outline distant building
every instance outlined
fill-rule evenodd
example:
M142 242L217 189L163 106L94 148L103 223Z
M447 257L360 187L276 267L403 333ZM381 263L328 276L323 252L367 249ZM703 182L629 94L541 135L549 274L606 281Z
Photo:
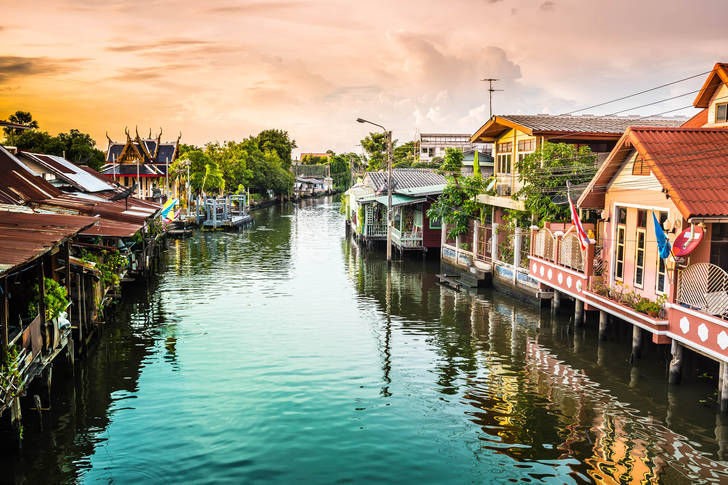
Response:
M146 198L160 197L165 186L167 174L169 167L179 156L179 144L181 133L175 142L161 142L162 130L156 138L151 138L151 130L148 138L140 138L138 131L133 139L127 129L125 142L116 142L107 136L109 143L106 153L106 163L101 173L106 177L111 178L125 186L130 187L137 183L137 197ZM170 189L175 190L170 181Z
M458 148L465 153L471 153L476 150L487 152L491 152L491 145L486 143L474 143L470 142L471 134L433 133L420 133L418 138L419 148L419 162L428 162L437 157L444 157L447 148Z

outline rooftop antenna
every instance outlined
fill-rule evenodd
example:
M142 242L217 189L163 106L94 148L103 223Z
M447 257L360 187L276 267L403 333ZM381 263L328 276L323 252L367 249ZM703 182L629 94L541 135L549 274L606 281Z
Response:
M481 81L490 83L489 84L489 89L488 87L489 95L489 117L492 117L492 96L493 92L500 91L504 91L501 89L494 89L493 84L495 81L499 81L499 79L495 78L483 78L485 79L481 79Z

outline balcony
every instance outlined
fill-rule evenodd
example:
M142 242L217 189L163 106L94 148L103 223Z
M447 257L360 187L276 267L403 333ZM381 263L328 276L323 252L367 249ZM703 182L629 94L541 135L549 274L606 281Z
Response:
M420 228L416 228L412 231L407 231L403 232L396 228L392 228L392 242L397 246L403 249L419 249L423 247L423 242L422 231Z
M364 230L365 236L371 238L386 238L387 232L386 224L382 223L376 224L367 224Z

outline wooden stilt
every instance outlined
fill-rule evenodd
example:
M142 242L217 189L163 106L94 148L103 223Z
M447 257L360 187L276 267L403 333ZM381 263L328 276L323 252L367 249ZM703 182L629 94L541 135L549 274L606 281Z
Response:
M632 349L631 357L630 361L633 363L641 357L642 337L642 329L636 325L633 326Z
M676 340L672 340L671 349L672 359L669 366L669 384L679 384L681 380L681 370L683 349L681 344L679 344Z
M574 326L579 327L583 326L584 318L584 301L577 299L575 299L575 305Z
M559 291L558 290L554 290L553 294L552 303L552 310L557 313L560 309L561 303L561 296Z
M599 331L598 336L599 340L606 340L607 336L608 324L608 314L604 311L600 311L599 327Z

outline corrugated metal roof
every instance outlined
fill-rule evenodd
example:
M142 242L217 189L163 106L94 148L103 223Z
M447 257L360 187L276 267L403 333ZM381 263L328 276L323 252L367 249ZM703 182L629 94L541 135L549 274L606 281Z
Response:
M87 192L99 192L115 189L112 185L95 177L91 174L62 157L51 155L22 152L19 158L28 157L29 160L42 166L57 177L71 184L81 190Z
M0 273L4 272L33 260L73 236L97 223L97 219L92 217L52 214L33 214L5 211L0 211Z
M0 146L0 203L18 204L21 205L31 200L44 199L54 197L60 195L61 191L46 181L34 175L31 169L3 147Z
M436 185L443 185L447 182L444 176L432 170L426 169L393 169L392 174L392 188L395 190ZM376 192L385 189L387 185L388 174L385 170L381 172L367 172L364 182L369 184Z
M394 190L396 193L414 197L430 195L434 195L441 194L444 190L446 186L445 184L437 184L439 185L434 185L411 188L399 189Z
M631 152L627 147L631 144L666 190L668 195L678 208L683 216L688 219L692 217L728 216L728 130L719 128L667 128L633 127L626 132L597 173L587 189L578 201L582 207L604 207L604 187L611 181Z

